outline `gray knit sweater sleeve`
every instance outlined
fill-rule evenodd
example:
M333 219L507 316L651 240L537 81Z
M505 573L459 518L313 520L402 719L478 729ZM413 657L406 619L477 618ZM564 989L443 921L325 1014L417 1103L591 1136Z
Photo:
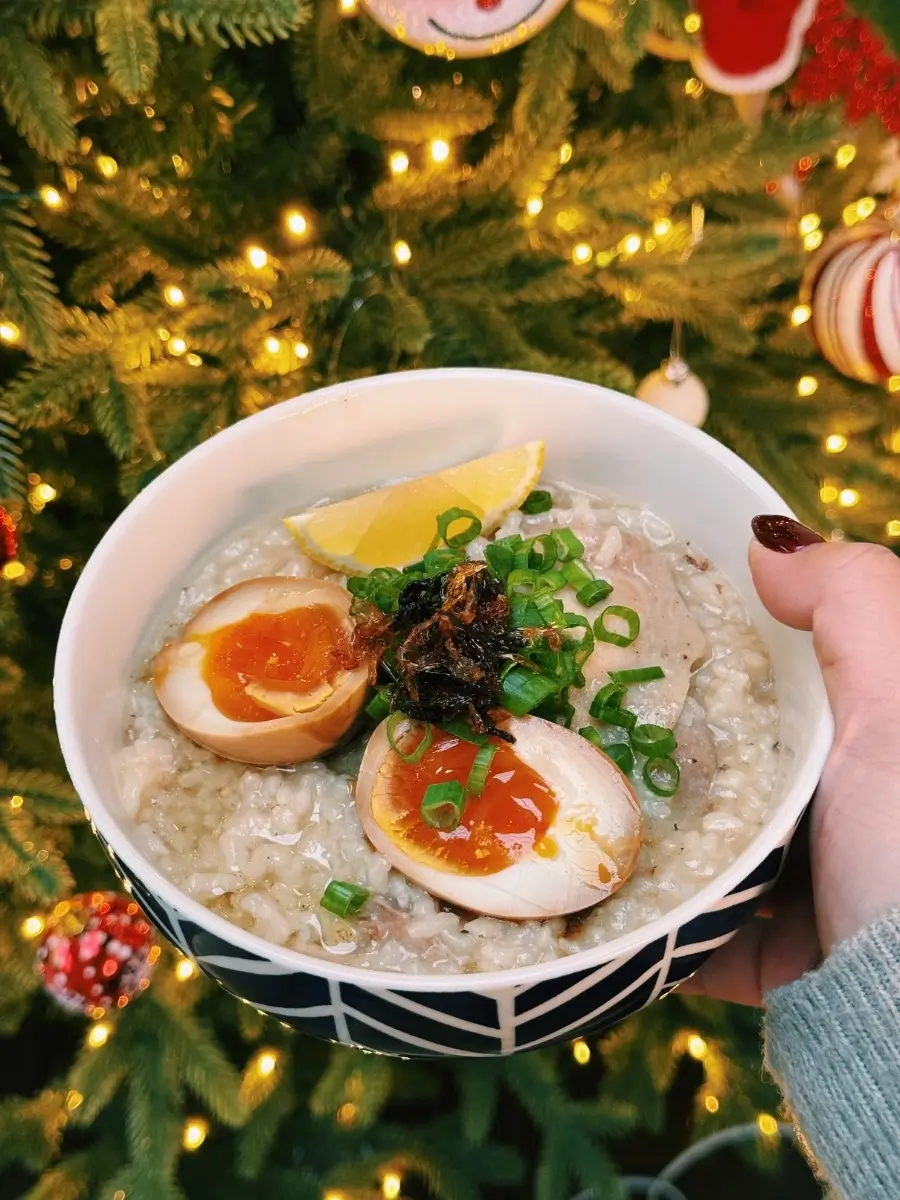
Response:
M840 1200L897 1200L900 1195L900 911L897 907L876 920L861 933L835 948L822 966L789 985L767 994L765 1027L767 1065L778 1082L815 1163Z

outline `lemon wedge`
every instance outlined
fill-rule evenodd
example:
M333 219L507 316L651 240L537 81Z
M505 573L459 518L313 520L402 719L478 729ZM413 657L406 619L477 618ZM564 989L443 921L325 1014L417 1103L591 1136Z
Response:
M544 442L536 441L503 450L432 474L365 493L285 519L285 524L306 554L315 561L351 575L366 574L376 567L401 568L421 558L434 540L437 516L454 506L473 512L481 521L483 534L493 533L509 513L519 507L540 478L544 460Z

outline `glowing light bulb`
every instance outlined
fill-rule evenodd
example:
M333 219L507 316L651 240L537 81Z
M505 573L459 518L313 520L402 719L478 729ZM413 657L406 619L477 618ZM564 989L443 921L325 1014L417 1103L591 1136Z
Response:
M541 212L544 206L541 196L530 196L526 201L526 210L529 215L536 216Z
M801 304L794 307L791 313L790 319L791 323L794 327L798 327L809 321L812 315L812 310L810 306L806 304Z
M339 11L342 16L350 16L355 15L358 9L358 0L338 0L338 7Z
M575 1061L578 1065L586 1065L591 1060L591 1051L587 1042L579 1038L572 1043L572 1054Z
M202 357L198 354L194 352L190 352L186 357L186 362L193 367L198 367L202 365L203 361Z
M873 214L877 206L876 200L872 197L862 197L856 204L856 212L859 219L862 220L866 219Z
M23 577L26 573L26 566L16 559L6 563L2 569L2 577L8 581L14 581Z
M857 153L856 147L852 144L847 143L839 147L835 154L834 160L837 168L842 170L847 168L851 164L855 158Z
M24 797L19 794L15 794L10 797L9 802L10 807L15 810L22 808L24 804Z
M381 1187L382 1196L387 1200L397 1200L400 1194L402 1186L402 1179L400 1175L395 1172L388 1172L383 1177Z
M163 293L165 302L172 307L178 307L184 304L185 300L185 295L182 289L178 286L174 284L168 284L164 289Z
M819 215L815 213L807 213L799 220L799 229L802 235L808 234L820 227L821 219Z
M274 1051L262 1051L257 1058L256 1063L256 1070L259 1076L264 1078L269 1076L275 1071L278 1064L278 1058Z
M807 397L812 395L818 390L818 382L813 376L805 375L800 378L797 382L796 389L798 395L802 397Z
M658 237L664 237L671 231L672 223L668 218L658 218L653 225L653 232Z
M338 1124L345 1128L352 1127L356 1121L358 1113L357 1106L352 1103L348 1102L341 1105L337 1110L336 1117Z
M720 1106L718 1099L714 1096L707 1096L704 1102L704 1106L709 1113L714 1114L718 1112Z
M621 240L619 244L619 248L622 253L631 254L635 254L641 247L642 243L642 239L639 234L634 233L628 235Z
M394 150L389 157L389 164L392 174L397 175L402 175L408 171L410 163L408 155L403 150Z
M825 484L820 487L820 499L823 503L828 504L832 503L838 498L838 490L836 486L829 484Z
M306 236L309 230L309 224L305 215L299 210L294 209L288 211L285 215L285 225L288 232L293 236L298 238L302 238Z
M169 352L176 357L184 354L187 349L187 345L184 339L178 336L169 338L167 345Z
M701 80L695 77L691 77L684 83L684 93L694 99L699 99L705 91L705 87Z
M843 489L839 492L838 499L839 504L844 507L854 507L860 502L860 493L856 489L847 487Z
M248 261L253 268L257 270L263 269L268 263L269 257L266 251L262 247L253 245L247 248L246 255Z
M817 229L810 232L804 236L803 241L804 248L808 251L816 250L822 243L825 238L821 229Z
M570 142L565 142L561 144L559 152L559 161L561 165L564 165L571 161L573 154L573 148Z
M393 256L396 262L400 265L405 265L410 262L412 255L411 249L408 243L403 240L396 240L393 246Z
M50 484L42 482L33 489L32 495L35 500L42 504L48 503L54 500L58 494L57 490Z
M439 138L433 140L430 145L430 152L432 160L436 163L442 163L447 161L450 155L450 145L446 140Z
M683 25L687 33L694 34L698 32L702 29L702 17L696 13L692 13L685 17Z
M205 1119L197 1117L188 1120L185 1124L182 1131L182 1146L187 1151L197 1150L205 1141L209 1131L209 1124Z
M757 1116L757 1124L760 1131L764 1136L773 1136L777 1134L778 1130L778 1125L776 1119L769 1114L762 1113Z
M50 209L56 209L62 206L63 201L60 192L53 186L45 185L39 188L39 196L43 203Z
M575 264L582 265L590 261L592 257L592 248L587 242L581 242L574 246L571 257Z
M846 449L848 442L846 437L841 434L830 434L825 438L824 447L828 453L837 454Z
M299 341L294 346L294 353L298 359L304 360L308 358L310 354L310 347L303 341Z
M9 344L14 344L19 340L20 334L19 327L14 323L10 321L0 322L0 340Z
M20 925L20 932L23 937L29 940L32 940L40 936L45 927L45 919L37 914L26 917Z
M181 982L185 982L193 978L198 974L198 970L194 963L189 959L185 958L178 962L175 968L174 973L177 980Z
M281 342L276 336L268 336L265 340L265 347L269 354L276 355L278 354L281 348Z
M890 520L886 523L885 530L888 537L895 538L900 538L900 519L895 518Z
M346 1194L344 1192L332 1189L330 1189L324 1193L322 1200L347 1200Z
M86 1037L86 1042L89 1048L94 1049L98 1049L105 1045L111 1035L112 1029L108 1023L101 1021L91 1026Z
M83 1094L76 1090L72 1089L67 1092L65 1099L65 1106L68 1111L75 1111L83 1102L84 1098Z
M107 155L100 154L95 158L96 166L101 175L108 179L112 178L117 174L119 169L118 164L115 159Z
M687 1045L688 1052L691 1057L698 1061L702 1061L708 1056L708 1046L705 1040L701 1036L694 1034L689 1037Z
M891 375L888 380L888 388L889 392L894 393L900 392L900 375Z

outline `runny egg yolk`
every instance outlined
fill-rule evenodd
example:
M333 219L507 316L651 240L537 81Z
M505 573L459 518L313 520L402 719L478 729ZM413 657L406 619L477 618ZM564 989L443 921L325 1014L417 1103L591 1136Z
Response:
M278 719L277 715L256 703L244 692L248 684L263 683L268 689L306 693L332 680L340 671L352 668L355 662L349 639L338 614L327 605L310 605L276 613L253 612L241 620L196 638L206 649L201 672L216 708L225 716L236 721L254 722Z
M431 828L421 818L421 802L428 785L457 779L464 787L479 747L435 729L432 744L417 764L407 764L394 752L388 753L383 770L390 772L388 784L380 793L387 799L387 812L372 811L377 822L409 855L438 869L466 875L489 875L504 869L533 850L545 857L554 857L555 843L549 832L558 808L553 791L539 774L518 757L513 746L492 738L496 751L482 795L467 796L460 825L450 832ZM407 754L423 736L419 726L400 745Z

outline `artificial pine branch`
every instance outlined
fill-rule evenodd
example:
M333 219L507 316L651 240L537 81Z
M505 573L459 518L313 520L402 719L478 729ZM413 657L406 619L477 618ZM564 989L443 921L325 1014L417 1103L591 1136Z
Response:
M75 149L75 129L68 103L55 76L50 59L45 50L30 39L21 27L7 21L0 33L0 99L10 120L38 154L55 161L61 161Z
M156 0L155 15L160 24L180 39L189 38L200 44L208 39L226 48L230 41L241 47L248 43L259 45L280 38L287 38L291 32L309 19L309 8L307 0L231 0L221 5L212 0Z
M8 170L0 163L0 309L19 326L26 348L34 355L43 357L54 349L63 317L63 312L48 264L49 258L40 239L34 231L34 221L25 210L23 201L18 198ZM2 88L2 71L3 37L0 33L0 88Z
M19 433L12 414L0 404L0 501L5 500L20 501L24 499L25 491L26 473L21 454Z
M100 0L96 16L98 50L102 56L111 84L124 98L144 95L151 89L159 62L159 47L156 29L151 18L151 0Z

